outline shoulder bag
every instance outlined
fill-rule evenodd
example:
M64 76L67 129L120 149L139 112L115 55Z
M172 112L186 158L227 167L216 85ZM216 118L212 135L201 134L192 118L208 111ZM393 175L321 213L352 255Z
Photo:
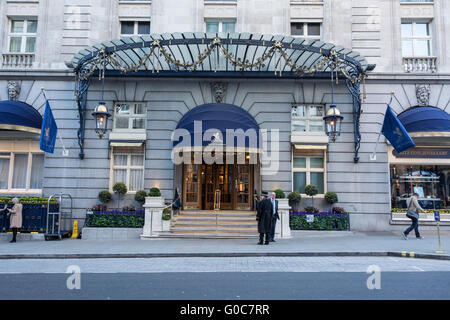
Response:
M411 199L406 215L408 218L413 219L419 219L419 214L416 212L412 210L411 209L411 204L413 203L413 199Z

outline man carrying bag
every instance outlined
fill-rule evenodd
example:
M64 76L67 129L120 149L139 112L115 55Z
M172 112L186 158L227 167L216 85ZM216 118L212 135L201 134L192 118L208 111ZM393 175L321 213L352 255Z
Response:
M419 194L415 193L407 200L407 202L408 210L406 214L406 216L412 220L412 222L411 226L407 228L403 233L402 231L402 236L405 240L409 239L407 237L410 232L414 229L415 233L417 239L423 239L419 232L419 224L418 219L419 221L419 216L418 212L425 212L418 202Z

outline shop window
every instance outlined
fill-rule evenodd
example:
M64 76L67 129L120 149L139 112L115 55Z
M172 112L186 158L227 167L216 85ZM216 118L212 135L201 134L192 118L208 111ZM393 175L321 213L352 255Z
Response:
M110 181L111 181L110 188L117 182L123 182L127 186L128 192L135 192L144 188L144 155L143 150L129 150L134 148L113 148L113 153L111 158L112 166Z
M324 116L324 105L296 105L292 107L291 114L291 130L294 132L324 133L325 131L323 116Z
M138 102L121 102L115 104L114 119L114 124L113 131L122 131L145 130L146 126L146 104Z
M5 193L12 192L10 193L33 192L41 192L43 179L44 155L43 153L19 152L0 152L0 192Z
M438 165L412 165L392 164L390 168L391 179L392 209L407 209L406 200L414 193L419 193L419 204L425 209L443 209L449 207L450 197L450 166Z
M121 24L120 29L121 37L140 36L149 35L150 33L150 25L151 27L150 21L121 21L120 24Z
M205 22L206 28L206 32L216 33L220 32L227 33L233 33L235 32L236 22L235 20L220 20L212 19L210 20L206 20Z
M301 151L295 150L293 157L293 190L300 192L298 193L305 194L305 185L314 184L318 188L319 194L325 194L325 159L323 150L307 150Z
M320 40L321 36L321 23L311 22L292 22L291 25L291 35L310 39L315 40Z
M8 53L35 53L36 40L37 30L37 19L10 19L10 24L8 40Z
M401 25L402 47L402 53L403 57L428 57L432 55L432 44L431 27L431 23L425 22L403 22Z

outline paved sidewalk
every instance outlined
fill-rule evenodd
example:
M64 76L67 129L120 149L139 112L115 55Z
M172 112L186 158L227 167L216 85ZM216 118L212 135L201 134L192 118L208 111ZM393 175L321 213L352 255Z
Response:
M0 259L27 258L70 258L123 257L194 256L222 256L307 255L344 255L354 256L387 255L394 252L397 256L402 252L414 252L414 257L437 258L435 251L439 248L436 233L428 230L421 232L426 239L418 240L412 236L405 242L398 233L318 232L306 232L294 232L293 238L280 240L267 246L258 246L255 239L165 239L114 241L95 241L66 239L61 241L25 241L12 244L5 241L0 242ZM446 230L442 236L442 247L448 254L439 256L450 260L450 233Z

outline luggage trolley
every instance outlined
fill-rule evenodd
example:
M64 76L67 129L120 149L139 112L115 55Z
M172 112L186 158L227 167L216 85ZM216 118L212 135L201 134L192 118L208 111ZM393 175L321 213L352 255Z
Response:
M54 194L48 198L47 217L46 227L45 240L50 240L55 238L59 238L60 240L65 236L70 236L72 232L72 216L73 202L72 198L70 194L65 194L62 193L58 194ZM58 202L57 211L55 212L51 212L50 201L55 198Z

